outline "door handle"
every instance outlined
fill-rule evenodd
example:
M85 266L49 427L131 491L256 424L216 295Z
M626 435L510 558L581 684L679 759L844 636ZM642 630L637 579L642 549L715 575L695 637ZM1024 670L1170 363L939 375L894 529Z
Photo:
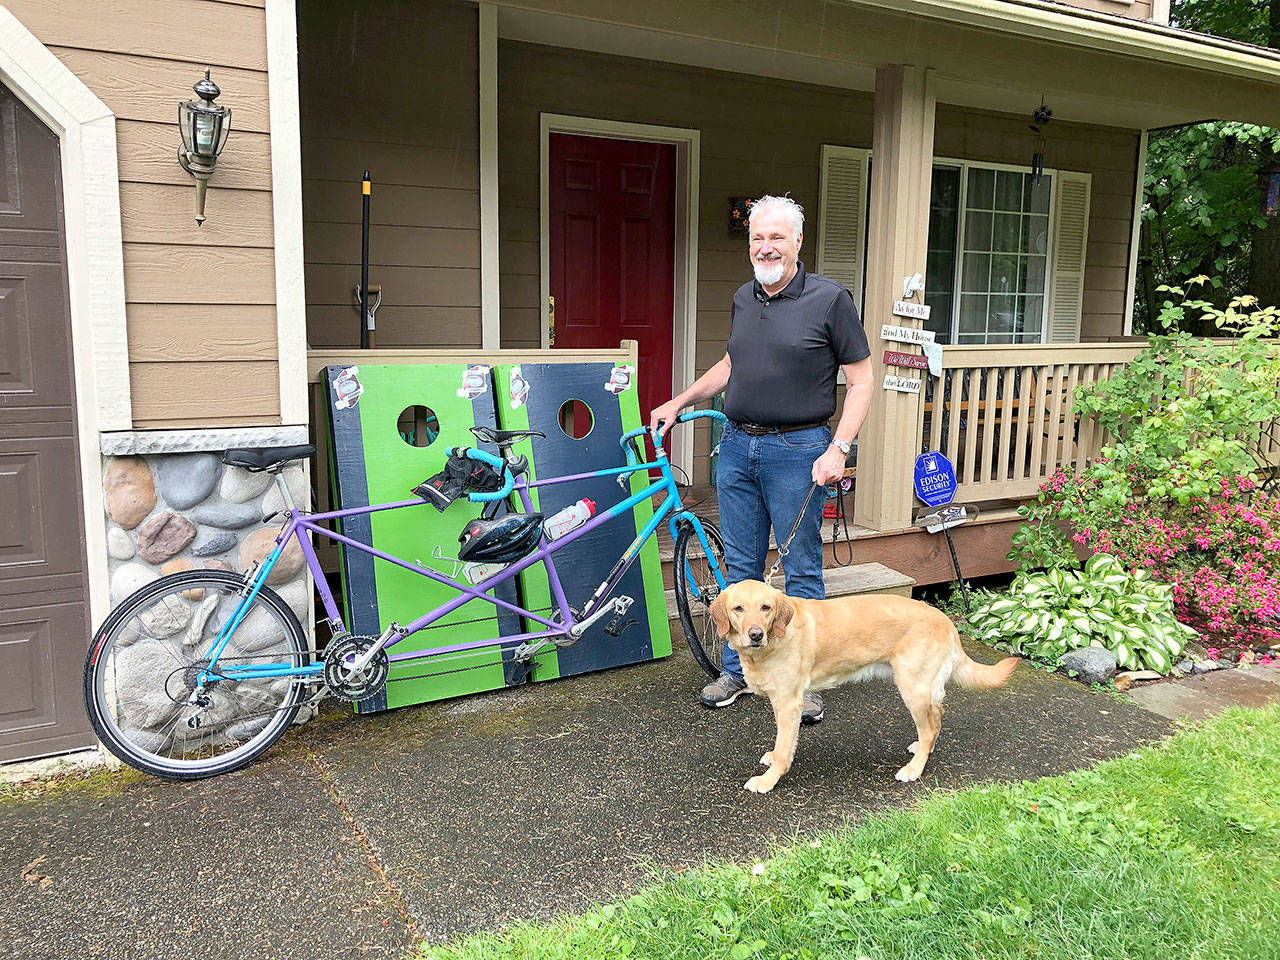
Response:
M553 295L548 297L548 311L547 315L548 331L548 347L554 347L555 343L555 299Z

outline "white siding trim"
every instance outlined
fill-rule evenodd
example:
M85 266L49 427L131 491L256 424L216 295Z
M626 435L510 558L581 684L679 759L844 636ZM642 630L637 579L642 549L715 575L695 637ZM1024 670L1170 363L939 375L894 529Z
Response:
M1140 236L1141 214L1143 205L1145 173L1148 154L1148 130L1141 131L1137 157L1133 214L1127 275L1123 334L1127 336L1132 335L1136 285L1136 278Z
M266 0L266 15L272 191L278 366L281 420L285 424L306 424L309 416L306 359L306 306L305 299L297 33L294 0Z
M674 312L672 397L695 380L700 159L700 130L544 113L540 115L539 161L540 271L540 347L548 349L549 251L549 134L566 133L675 144L677 149L676 166L675 264L673 298ZM671 462L690 473L693 463L693 430L678 432L678 446L669 451ZM650 412L641 410L642 421Z
M1169 0L1153 0L1151 22L1165 26L1169 26L1171 1Z
M0 80L60 137L70 314L90 616L92 623L101 622L110 610L99 431L132 428L115 121L113 113L7 9L0 6Z
M478 7L479 27L478 89L479 97L479 140L482 348L488 350L500 348L500 306L498 134L498 24L497 7L492 3L480 3Z

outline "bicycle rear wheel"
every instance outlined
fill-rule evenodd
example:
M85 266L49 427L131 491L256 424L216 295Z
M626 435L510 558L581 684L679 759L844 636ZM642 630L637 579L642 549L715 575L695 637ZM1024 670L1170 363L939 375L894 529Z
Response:
M687 523L681 527L676 541L673 560L674 568L673 574L676 603L687 642L698 664L713 678L721 675L723 642L717 634L710 615L710 605L721 590L708 558L707 552L692 525ZM702 527L722 577L725 571L723 540L716 526L703 519Z
M237 770L263 752L283 734L298 713L302 687L296 676L236 680L215 674L230 665L280 664L299 669L309 661L303 628L286 602L273 591L263 586L220 655L213 680L205 686L203 704L189 703L222 626L235 614L245 583L243 577L226 571L192 570L163 577L130 595L113 611L95 637L84 670L84 698L89 719L100 740L120 760L150 775L175 779L197 779Z

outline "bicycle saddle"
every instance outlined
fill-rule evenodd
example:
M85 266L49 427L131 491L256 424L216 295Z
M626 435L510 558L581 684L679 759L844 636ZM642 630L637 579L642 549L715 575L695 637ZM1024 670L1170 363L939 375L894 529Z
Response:
M499 430L487 427L472 426L469 430L482 442L489 442L501 445L509 444L523 438L532 436L545 439L546 435L540 431L530 430Z
M233 448L225 451L221 459L224 464L245 468L255 472L272 469L288 461L307 458L315 453L314 445L301 445L265 448Z

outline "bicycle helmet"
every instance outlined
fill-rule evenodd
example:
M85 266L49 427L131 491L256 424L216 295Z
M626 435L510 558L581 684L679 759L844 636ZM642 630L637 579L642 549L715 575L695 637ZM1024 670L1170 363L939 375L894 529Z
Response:
M460 548L458 556L461 561L481 563L511 563L525 557L537 546L543 527L543 515L539 513L510 513L492 519L480 517L469 522L459 537Z

